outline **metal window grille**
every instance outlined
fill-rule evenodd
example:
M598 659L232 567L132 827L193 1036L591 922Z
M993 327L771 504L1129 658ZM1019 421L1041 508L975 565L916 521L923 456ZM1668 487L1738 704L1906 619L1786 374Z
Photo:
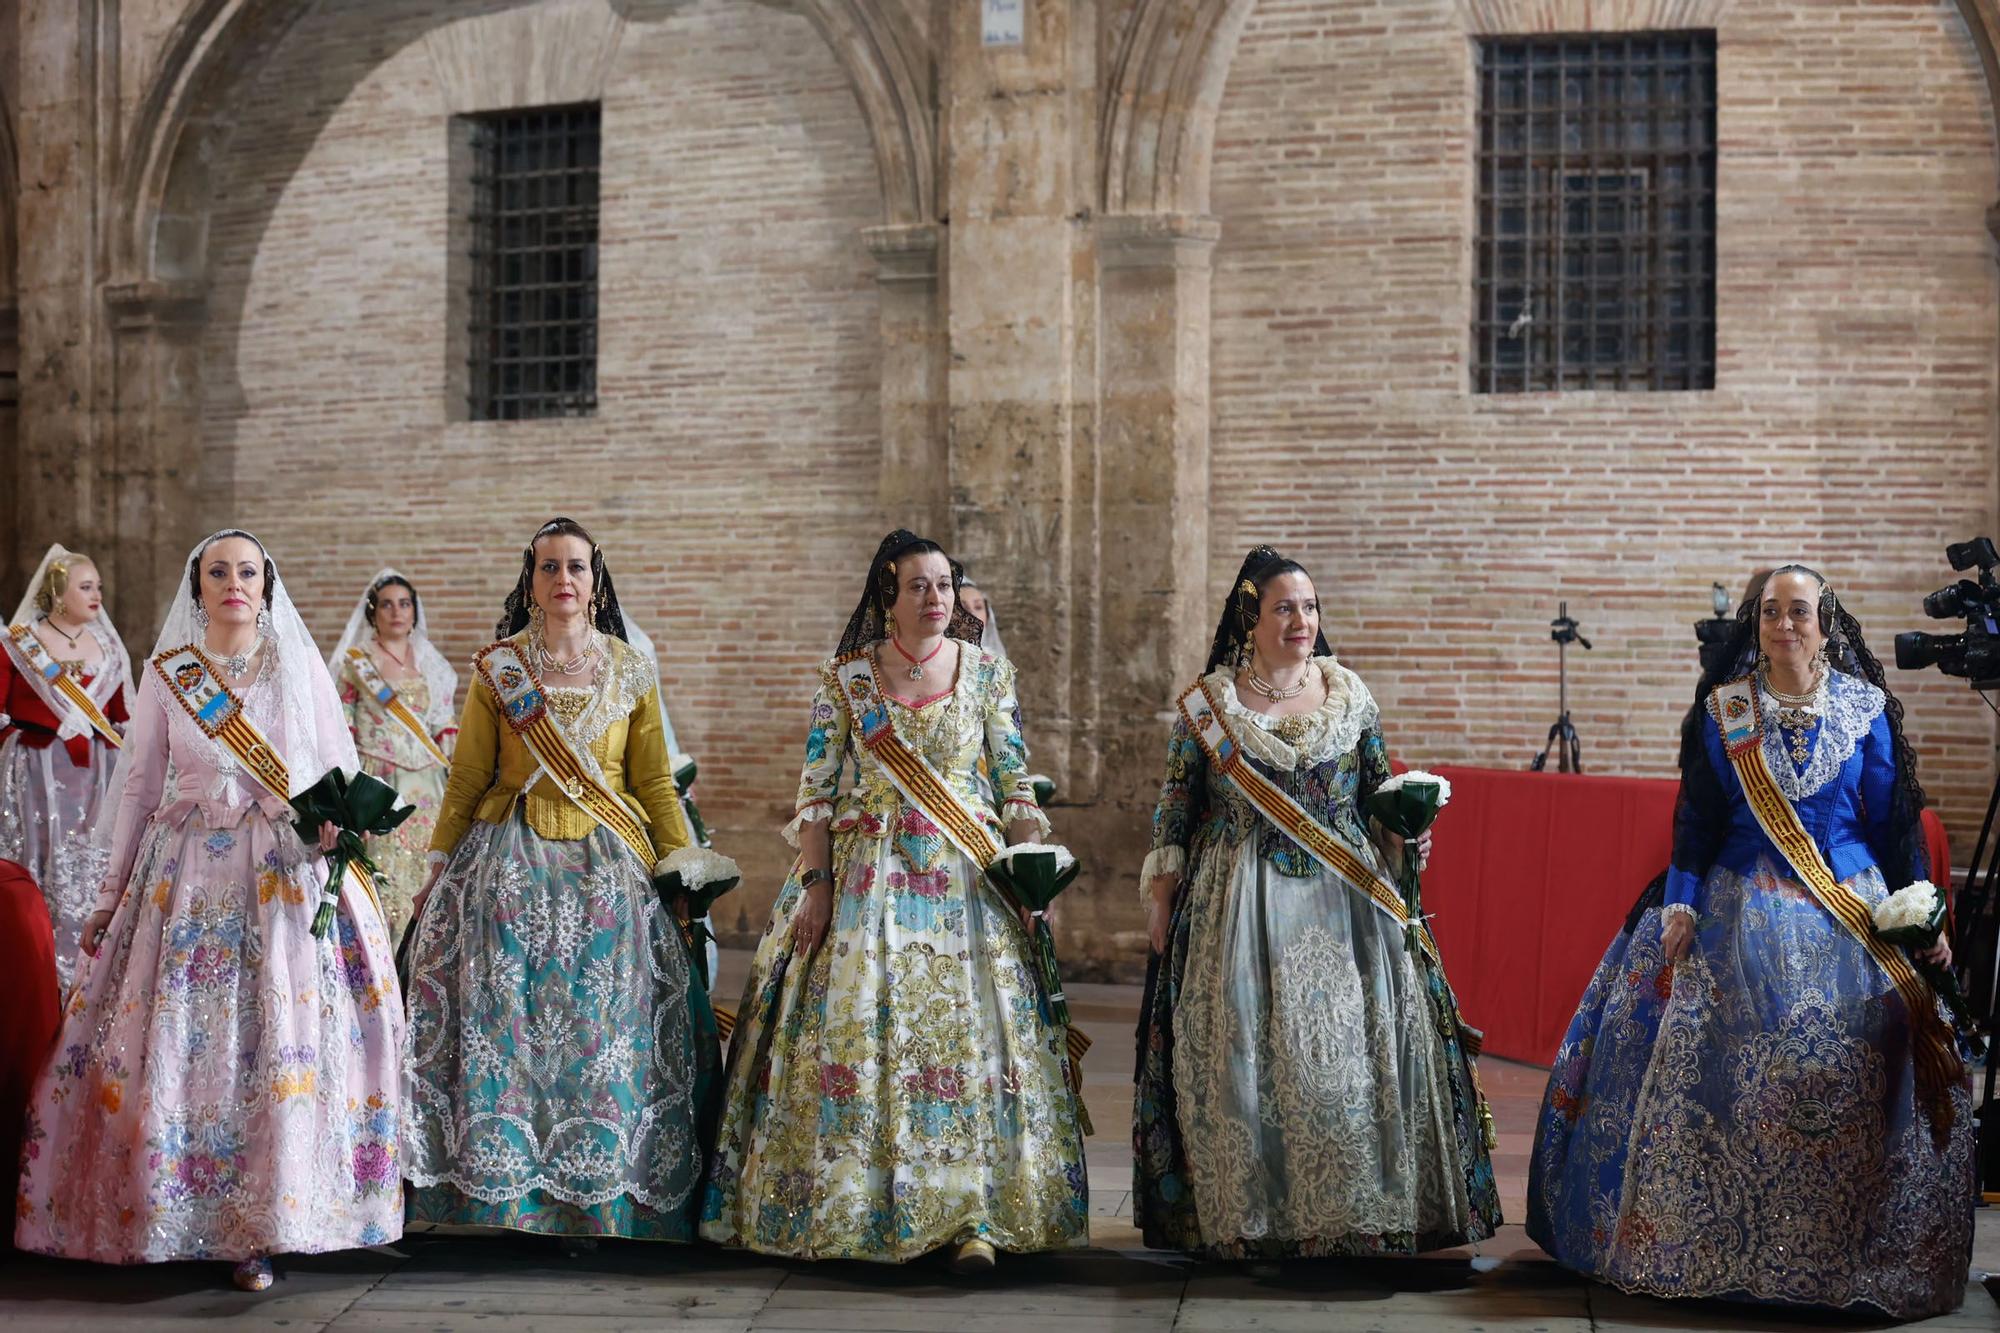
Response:
M1576 389L1683 390L1715 386L1716 45L1712 31L1489 38L1479 45L1477 273L1472 330L1475 391L1497 393Z
M514 111L469 117L470 193L469 409L473 420L509 420L584 415L595 411L597 364L600 108L593 104Z

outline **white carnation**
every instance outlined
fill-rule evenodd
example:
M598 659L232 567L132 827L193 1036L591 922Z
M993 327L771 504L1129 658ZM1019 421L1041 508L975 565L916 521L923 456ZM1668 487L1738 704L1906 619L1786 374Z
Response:
M1056 867L1059 873L1075 864L1075 858L1066 848L1058 845L1034 843L1023 843L1006 847L994 860L994 865L1002 865L1010 861L1017 855L1029 853L1053 853L1056 857Z
M1872 915L1876 929L1884 932L1911 927L1925 926L1937 911L1939 899L1935 886L1927 880L1914 882L1887 897L1874 907Z
M1395 792L1410 783L1435 785L1438 793L1437 806L1440 810L1448 803L1451 793L1450 782L1439 775L1421 770L1409 770L1402 773L1393 775L1384 781L1377 790L1383 792Z
M676 850L656 865L655 876L679 874L684 890L696 893L708 885L731 879L740 879L740 868L732 859L707 848L690 845Z

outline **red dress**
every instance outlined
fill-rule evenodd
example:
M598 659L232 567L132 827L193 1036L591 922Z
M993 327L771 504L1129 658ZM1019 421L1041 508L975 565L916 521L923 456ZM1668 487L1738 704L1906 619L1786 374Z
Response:
M0 1013L8 1017L0 1026L0 1198L14 1199L18 1180L23 1118L35 1080L59 1029L60 1009L52 930L41 892L28 872L15 862L0 859ZM11 1247L12 1226L0 1227L0 1251Z

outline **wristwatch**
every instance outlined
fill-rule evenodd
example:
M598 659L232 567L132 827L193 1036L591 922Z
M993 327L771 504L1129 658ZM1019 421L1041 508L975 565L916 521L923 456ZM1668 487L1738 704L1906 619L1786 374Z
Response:
M801 888L809 889L821 881L830 883L832 878L829 871L814 866L803 873L800 880Z

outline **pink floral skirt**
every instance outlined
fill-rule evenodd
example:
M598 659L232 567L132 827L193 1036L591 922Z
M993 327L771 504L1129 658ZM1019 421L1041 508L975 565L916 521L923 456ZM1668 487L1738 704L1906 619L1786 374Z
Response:
M256 807L225 809L181 801L154 815L99 956L68 1005L51 1061L37 1081L27 1121L15 1240L25 1250L101 1262L135 1263L336 1250L391 1241L401 1235L403 1212L397 1130L402 1011L387 934L377 909L351 879L344 883L333 929L322 939L310 933L325 867L282 820L274 824Z

